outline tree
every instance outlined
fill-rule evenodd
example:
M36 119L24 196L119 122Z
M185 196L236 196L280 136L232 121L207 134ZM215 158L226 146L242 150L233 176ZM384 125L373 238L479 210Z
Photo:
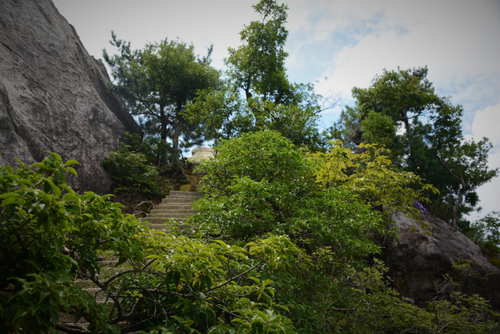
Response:
M293 259L276 254L281 251L269 247L264 251L284 266L279 270L262 273L273 285L275 301L289 317L298 333L395 333L410 332L421 333L448 332L476 333L493 332L498 329L496 322L498 318L484 299L476 296L458 296L454 301L435 300L433 305L439 313L412 305L390 288L386 279L387 269L379 260L373 260L382 249L373 242L373 235L385 235L386 229L384 215L373 207L380 204L395 210L411 211L414 198L421 199L423 188L432 188L421 183L421 178L412 173L393 170L384 149L369 144L361 154L356 154L336 142L328 153L306 154L276 131L261 131L222 141L217 147L215 158L204 162L201 167L207 174L204 180L205 196L194 204L200 212L191 219L192 228L201 238L248 246L261 243L260 239L272 235L286 236L296 247Z
M473 210L478 203L477 188L499 174L497 170L492 170L487 167L487 158L491 145L487 139L477 142L464 140L461 124L463 110L461 106L452 104L449 98L438 96L427 77L428 69L424 67L415 69L391 71L384 70L383 74L375 77L370 88L353 88L353 95L356 100L356 108L346 108L332 130L333 135L345 141L352 147L356 147L362 143L373 143L385 145L392 150L390 157L394 164L408 171L414 172L436 187L441 192L432 197L431 211L455 227L459 225L463 215Z
M226 130L220 131L208 130L209 134L214 135L216 140L230 137L245 132L254 132L262 130L271 130L280 132L295 144L314 146L317 139L317 121L322 110L319 105L320 96L314 93L314 86L310 84L298 84L290 82L286 73L285 60L288 55L284 50L288 32L285 27L288 7L284 4L278 4L276 0L262 0L252 8L261 16L261 21L253 21L240 32L242 44L237 48L229 48L229 56L226 61L228 80L222 92L208 92L199 96L196 102L189 107L188 116L196 122L200 121L213 126L218 125ZM227 135L227 130L234 130L233 134ZM218 96L215 101L213 95ZM241 102L241 95L245 97Z
M198 125L191 122L187 122L182 112L189 101L195 98L198 90L217 86L219 82L219 72L210 66L210 56L212 49L210 48L206 57L200 58L194 55L194 46L177 41L164 40L159 43L147 44L143 50L132 50L129 43L118 39L113 32L111 44L118 48L119 55L110 56L104 49L104 58L110 67L115 81L114 88L124 99L132 114L138 117L141 125L147 135L158 138L157 145L158 166L166 163L166 152L171 140L171 159L176 167L179 168L181 147L188 147L202 140L195 129Z
M264 100L270 100L277 104L283 103L292 97L290 84L287 78L284 63L288 54L283 50L288 34L285 25L287 18L287 12L288 7L284 4L278 5L277 0L261 0L258 4L253 6L254 10L261 16L261 21L253 21L240 32L241 39L244 44L236 49L230 47L227 62L229 73L237 87L243 89L247 101L257 97L253 94L258 94Z

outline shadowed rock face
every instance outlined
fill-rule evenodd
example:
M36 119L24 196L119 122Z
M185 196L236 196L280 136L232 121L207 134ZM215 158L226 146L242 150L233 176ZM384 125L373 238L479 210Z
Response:
M459 286L458 291L469 294L478 294L488 300L496 310L500 310L500 269L492 265L482 254L480 248L464 235L457 231L440 219L427 215L423 215L424 220L428 223L430 230L428 234L417 222L401 213L395 213L392 218L399 235L395 238L389 238L384 245L386 249L384 253L386 264L389 268L389 274L392 278L396 289L405 296L412 298L417 304L421 305L435 297L438 287L443 281L443 275L452 271L452 261L457 263L460 259L472 261L472 265Z
M16 165L16 158L28 163L42 160L47 150L61 154L64 160L73 159L80 161L82 165L78 167L79 179L72 182L76 189L104 192L109 189L110 181L102 168L101 163L108 153L118 147L119 140L124 131L140 132L139 128L117 96L109 90L110 80L102 62L96 60L87 53L73 27L59 13L50 0L0 0L0 152L0 165L7 164Z

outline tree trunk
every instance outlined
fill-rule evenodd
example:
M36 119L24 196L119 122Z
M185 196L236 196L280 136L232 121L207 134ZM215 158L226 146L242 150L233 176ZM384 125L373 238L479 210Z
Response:
M164 110L164 106L160 105L160 115L161 129L160 133L161 139L161 143L164 144L166 143L168 135L167 130L168 121ZM162 160L162 156L166 156L168 152L161 152L161 148L160 146L160 150L157 155L157 165L160 166L165 163Z
M184 126L182 120L178 120L177 124L175 125L172 137L173 146L173 150L174 166L176 169L181 170L180 153L179 142L179 138Z
M457 229L458 217L458 212L459 208L463 205L464 198L466 190L466 184L462 176L460 179L461 185L458 196L458 200L456 204L453 206L452 215L452 225L454 229Z

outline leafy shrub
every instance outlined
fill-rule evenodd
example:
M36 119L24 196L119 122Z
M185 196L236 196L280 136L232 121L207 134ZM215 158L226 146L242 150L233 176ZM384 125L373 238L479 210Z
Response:
M500 253L500 212L494 211L484 217L469 225L465 233L468 237L480 246L484 255L489 258L491 262L497 266L500 264L500 260L497 258Z
M121 144L119 150L110 153L109 157L103 161L103 167L111 176L114 183L113 192L118 193L123 191L148 198L165 196L166 190L158 185L160 180L157 167L147 163L147 158L143 154L130 151L127 145Z
M225 141L216 148L216 157L204 162L199 168L208 174L203 179L203 189L206 195L194 205L200 210L200 215L195 217L196 221L203 225L213 233L236 239L249 239L272 231L278 234L285 232L290 226L290 218L295 216L301 202L317 189L313 176L304 155L296 150L289 140L274 131L265 131L251 134L245 134L240 137Z
M66 177L72 174L76 176L76 171L70 166L78 163L73 160L63 163L59 154L51 153L43 161L27 166L20 162L20 167L15 170L9 166L0 167L0 308L0 328L2 332L38 332L44 330L56 330L59 317L58 312L64 311L75 314L76 318L83 317L95 319L91 327L95 330L112 331L114 327L107 323L107 313L103 307L95 304L93 298L74 284L74 280L77 275L84 272L94 278L99 275L98 254L104 252L117 255L122 262L128 259L137 261L142 255L142 248L134 236L143 229L133 217L126 217L121 213L121 204L109 202L109 196L99 196L91 192L80 195L74 192L66 182Z
M224 141L217 147L215 158L205 162L199 167L208 174L202 181L206 196L194 204L200 212L191 219L200 236L210 239L230 240L242 245L249 240L257 240L270 234L287 235L300 250L284 270L261 272L259 278L272 281L275 292L275 302L286 307L297 331L301 333L409 333L450 332L460 327L466 328L472 332L494 332L497 328L498 316L493 313L484 299L469 296L473 308L459 306L463 298L452 302L436 300L434 306L441 309L437 315L430 309L420 308L403 299L393 290L389 288L384 265L372 258L381 250L373 241L374 234L385 234L386 230L382 214L372 208L382 205L391 211L401 209L414 214L413 199L423 200L425 190L434 190L413 174L392 169L383 149L368 145L363 153L355 154L337 144L330 152L307 155L298 150L277 132L263 131ZM458 324L452 326L441 319L450 319Z
M110 203L109 196L99 196L91 192L77 194L67 185L66 176L77 174L71 165L78 163L73 160L63 163L59 155L51 153L44 161L27 166L23 164L16 170L9 166L0 167L0 326L0 332L23 332L58 331L72 333L76 330L58 322L60 312L73 314L76 320L82 317L90 321L89 331L97 333L115 333L133 328L155 328L159 331L175 333L197 333L202 332L225 333L233 331L240 333L295 333L290 320L284 315L287 311L274 302L273 282L263 277L266 273L282 270L292 263L298 250L286 237L271 237L255 241L244 248L228 245L220 241L210 242L172 235L149 232L131 216L123 216L120 203ZM77 277L89 278L115 304L111 310L96 302L94 297L74 283ZM118 264L127 262L126 268L117 274L104 272L99 265L100 256L118 256ZM121 321L132 319L137 323L120 330L115 324Z
M414 201L428 202L426 195L439 192L432 185L424 183L421 177L413 173L395 169L389 157L390 151L382 147L371 144L362 144L358 146L360 152L356 153L343 146L341 141L330 142L330 150L326 153L320 152L308 155L314 167L314 174L319 184L326 188L333 187L342 188L356 193L367 203L373 207L381 207L387 212L402 211L408 214L414 214L419 213L414 206Z
M244 248L227 244L219 240L208 242L202 240L164 234L152 234L148 240L148 247L150 264L147 271L138 272L136 276L127 277L120 285L120 289L127 290L138 300L134 307L143 310L142 317L146 317L153 323L162 324L155 329L159 332L174 333L296 333L291 322L286 316L287 310L274 302L274 282L264 277L269 273L284 270L293 262L299 250L285 237L274 236L246 244Z

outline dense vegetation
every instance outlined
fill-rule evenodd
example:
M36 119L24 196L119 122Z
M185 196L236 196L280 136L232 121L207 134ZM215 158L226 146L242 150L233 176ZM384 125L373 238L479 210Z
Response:
M121 205L91 192L78 194L67 184L70 177L77 177L73 161L63 162L59 155L51 152L41 163L0 167L0 332L28 333L45 332L81 333L80 329L60 320L66 316L86 319L93 333L123 333L143 330L152 333L494 333L500 332L500 315L492 311L487 301L476 295L463 295L455 288L469 263L459 263L441 280L448 288L445 294L440 289L424 308L415 305L391 288L384 263L377 258L382 250L373 240L395 233L387 227L389 214L397 210L417 218L422 214L415 201L466 233L494 260L500 245L498 212L472 224L463 217L478 204L477 188L498 174L486 166L490 145L486 138L478 143L464 141L461 126L462 108L437 95L427 79L427 69L385 71L366 89L354 88L357 106L345 109L339 121L327 132L319 133L317 121L322 108L312 85L289 83L285 68L286 6L273 0L263 0L253 7L262 19L248 24L241 32L242 45L229 51L225 76L211 67L209 57L195 57L193 47L178 41L165 40L136 51L113 35L112 44L120 49L117 56L104 55L115 76L115 87L142 125L146 138L126 137L121 147L103 162L115 182L115 193L126 191L138 197L162 196L167 188L161 178L167 164L181 174L181 149L195 143L213 139L217 156L198 167L205 175L203 182L205 197L195 203L199 213L190 220L190 228L179 233L171 223L169 234L151 231L132 216L124 215ZM110 303L104 306L80 284L90 281ZM105 268L99 261L117 258L120 268Z
M426 308L420 308L402 298L388 286L383 263L375 259L381 248L373 242L373 234L388 234L383 213L372 209L374 203L388 203L411 213L415 208L405 204L407 199L423 195L406 184L384 189L358 187L368 175L413 176L405 172L391 171L377 155L365 159L364 163L352 166L354 173L346 173L343 154L307 155L277 132L264 131L225 141L220 145L217 157L201 166L206 172L206 197L198 202L199 214L193 218L191 232L187 235L149 231L132 216L123 216L119 205L93 193L76 194L67 184L66 178L75 172L70 166L76 161L63 162L58 154L50 154L43 162L14 169L9 166L0 167L1 228L0 323L4 332L60 331L79 334L78 329L59 322L62 312L90 321L90 331L110 333L144 330L155 333L373 333L495 333L499 328L499 317L482 298L448 291L446 295L437 294ZM102 297L113 302L107 309L94 301L94 297L77 283L82 278L98 286ZM123 264L121 271L100 267L97 261L114 256ZM328 186L322 173L314 175L313 169L335 166ZM459 277L450 273L442 281L452 286ZM425 189L416 176L413 187Z
M440 191L433 196L429 210L456 228L467 230L470 223L464 217L478 206L477 188L498 175L498 170L489 169L487 163L488 153L492 146L488 139L484 138L478 142L464 140L461 123L463 110L461 106L452 104L448 98L438 96L427 78L428 68L419 68L409 70L385 71L374 79L371 86L365 89L355 87L352 91L357 103L354 108L347 108L342 114L339 121L330 129L334 136L341 139L353 149L363 143L375 143L384 145L392 150L391 159L393 164L404 170L413 171L435 186Z

